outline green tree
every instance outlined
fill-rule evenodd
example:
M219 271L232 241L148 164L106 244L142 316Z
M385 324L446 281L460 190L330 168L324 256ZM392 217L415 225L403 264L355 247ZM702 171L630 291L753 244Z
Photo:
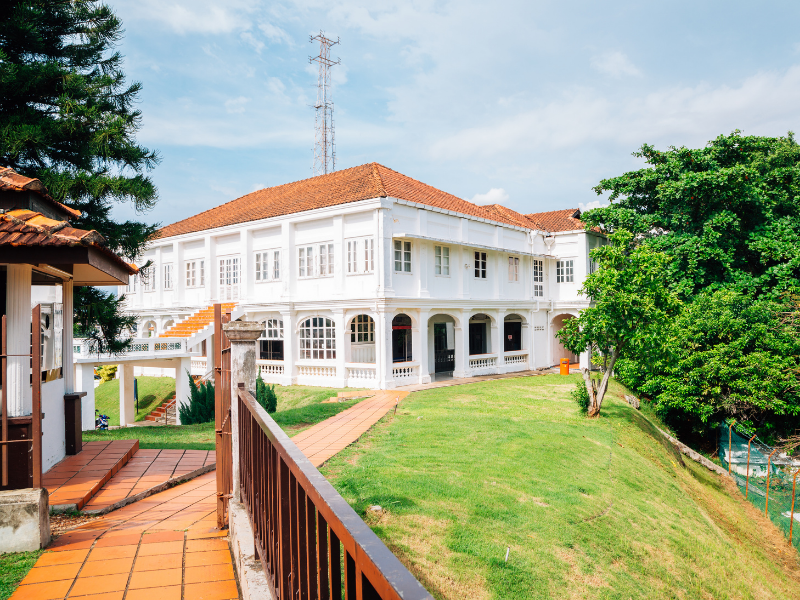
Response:
M190 390L189 403L178 402L178 407L181 424L184 425L209 422L215 419L215 390L211 381L197 383L187 370L187 375L189 379Z
M277 409L277 396L274 389L275 385L269 385L264 382L259 371L256 381L256 401L270 414L275 413Z
M10 0L0 12L0 165L12 167L21 174L40 179L55 199L81 211L83 215L72 223L77 227L96 230L105 237L110 249L132 260L138 260L146 243L155 233L157 227L136 221L116 221L111 214L116 203L130 202L138 213L151 209L158 199L156 187L146 173L159 162L157 153L138 144L134 137L141 123L141 112L134 106L142 84L137 82L127 85L122 70L122 56L114 49L122 35L121 23L109 7L95 0L74 0L67 2L44 0ZM84 311L76 320L81 335L95 328L99 343L113 347L113 339L108 337L124 326L118 303L114 304L110 294L79 287L75 292L75 308L106 302L107 310Z
M586 278L580 293L593 301L593 305L581 312L579 317L565 321L557 335L567 349L576 353L595 349L603 358L604 372L599 385L587 369L583 369L583 376L588 397L588 415L593 418L599 415L610 377L619 358L625 356L638 356L647 351L661 347L660 339L669 320L676 312L680 304L675 294L667 288L665 278L666 256L647 247L633 245L633 235L623 229L610 236L608 244L590 251L591 258L598 264L598 269Z

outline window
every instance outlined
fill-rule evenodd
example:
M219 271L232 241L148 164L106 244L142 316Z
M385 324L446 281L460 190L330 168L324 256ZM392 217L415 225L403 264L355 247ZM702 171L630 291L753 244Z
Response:
M321 244L319 247L319 268L318 275L323 276L332 275L334 272L334 246L331 242L327 244Z
M220 277L219 281L221 286L235 286L239 284L239 257L232 257L230 258L224 258L220 259Z
M147 292L155 291L156 278L155 275L155 269L152 265L142 270L143 291Z
M300 359L336 359L335 334L335 329L333 321L329 319L320 317L314 317L305 320L301 325L300 330Z
M255 254L255 277L256 281L275 281L280 280L280 250L271 251L259 252Z
M347 273L357 273L357 241L353 240L347 242Z
M265 322L265 339L283 339L283 321L276 319L270 319Z
M299 277L313 277L313 247L309 246L307 247L302 247L298 249L298 273Z
M204 263L203 259L198 261L186 261L186 288L203 287L204 285Z
M365 265L364 272L374 272L374 238L368 238L364 240L364 251Z
M374 321L369 315L361 314L355 317L351 322L351 343L374 343Z
M128 283L126 287L126 293L135 293L136 291L136 284L138 276L137 275L133 275L129 277Z
M509 267L509 274L508 272L510 282L519 282L519 257L508 257Z
M486 279L487 275L487 252L480 252L476 251L474 254L475 259L475 263L474 274L475 278Z
M543 291L543 285L539 284L534 284L533 287L533 296L536 297L542 297L544 296Z
M163 264L163 274L164 290L172 290L173 288L172 278L173 264Z
M543 283L543 261L534 259L533 262L533 282L538 283Z
M556 265L557 275L557 283L568 282L574 282L574 260L565 260L563 261L557 261Z
M259 358L263 360L284 360L283 335L283 322L279 319L268 319L264 324L264 331L259 341Z
M589 274L593 274L597 269L597 264L595 260L590 259L589 264Z
M445 246L434 246L435 264L435 274L439 275L450 276L450 248Z
M411 272L411 242L398 240L394 240L394 254L395 272Z

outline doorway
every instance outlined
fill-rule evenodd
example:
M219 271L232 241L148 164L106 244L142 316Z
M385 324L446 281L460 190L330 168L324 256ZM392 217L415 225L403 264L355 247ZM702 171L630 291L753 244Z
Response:
M448 330L447 323L433 323L434 343L434 373L445 373L454 371L455 367L455 349L448 349Z

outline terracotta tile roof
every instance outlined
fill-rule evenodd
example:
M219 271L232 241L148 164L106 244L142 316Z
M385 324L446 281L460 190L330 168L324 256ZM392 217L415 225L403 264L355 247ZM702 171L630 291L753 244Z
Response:
M132 275L138 273L137 267L124 261L105 246L105 239L97 232L93 230L88 231L71 227L67 221L60 221L49 218L40 213L24 209L14 209L0 214L0 249L4 246L18 247L23 246L72 247L77 246L94 247L125 268L128 273Z
M168 237L242 223L380 197L392 197L506 224L523 226L516 217L512 218L493 210L481 207L394 171L377 163L376 162L288 184L262 189L165 227L160 230L161 237Z
M40 180L29 178L19 174L9 167L0 168L0 191L30 191L34 192L51 203L62 211L76 218L81 216L81 212L77 210L70 208L52 198L45 187Z
M524 215L513 210L498 204L484 205L483 208L507 219L511 221L518 226L526 228L531 228L531 222L528 216ZM534 227L540 229L542 227Z
M583 230L585 226L583 222L579 220L581 214L579 209L563 209L561 210L528 214L524 215L531 223L534 228L550 232L554 232Z

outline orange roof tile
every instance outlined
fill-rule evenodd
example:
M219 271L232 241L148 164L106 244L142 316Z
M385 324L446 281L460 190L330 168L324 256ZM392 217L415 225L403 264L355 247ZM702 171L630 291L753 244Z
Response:
M583 230L585 226L583 222L579 220L581 214L579 209L563 209L559 210L528 214L524 215L536 229L552 232Z
M37 179L29 178L19 174L10 167L0 168L0 191L31 191L36 193L53 204L59 209L76 218L81 216L81 212L66 206L52 198L49 194L45 186Z
M511 218L504 214L476 205L392 170L377 163L368 164L257 191L165 227L160 230L161 237L168 237L332 206L381 197L392 197L501 223L526 227L517 217Z

